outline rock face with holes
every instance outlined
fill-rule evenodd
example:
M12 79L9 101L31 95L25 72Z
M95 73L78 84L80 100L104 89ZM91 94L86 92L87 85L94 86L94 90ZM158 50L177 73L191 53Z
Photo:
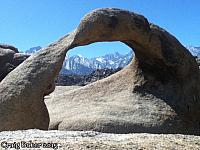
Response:
M62 99L47 99L46 101L50 116L50 129L71 130L92 130L104 132L121 133L140 132L163 133L175 133L200 134L200 87L199 70L196 61L185 47L184 48L178 40L162 28L148 22L146 18L140 15L120 9L98 9L88 14L84 17L76 30L48 47L30 57L21 65L9 74L0 84L0 130L9 130L33 128L47 129L49 121L48 117L48 113L42 98L54 90L54 79L61 69L65 54L70 49L75 47L103 41L121 41L134 49L135 57L130 64L126 68L107 78L78 89L67 91L63 95Z

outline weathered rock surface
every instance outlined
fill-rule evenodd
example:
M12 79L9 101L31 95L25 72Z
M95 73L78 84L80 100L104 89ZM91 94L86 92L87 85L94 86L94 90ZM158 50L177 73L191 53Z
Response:
M43 129L48 129L49 121L49 114L44 102L44 96L50 93L54 90L54 79L58 74L62 66L63 61L65 56L67 47L63 46L62 42L69 47L72 39L66 37L48 47L44 50L31 56L27 59L20 65L7 75L0 83L0 131L5 130L14 130L34 128Z
M3 80L4 77L15 68L26 59L30 56L27 55L21 54L18 52L18 49L12 46L8 45L0 45L0 81Z
M107 78L78 89L70 91L64 95L65 99L58 102L55 106L55 110L49 110L50 114L57 113L54 118L54 122L50 129L54 128L62 130L92 130L104 132L121 133L140 132L163 133L173 133L200 134L200 84L199 70L196 62L194 58L184 46L174 37L162 28L148 22L146 18L140 15L119 9L100 9L92 12L85 16L76 30L48 47L30 57L8 75L0 84L0 130L11 130L32 128L47 129L49 121L48 117L48 113L43 100L44 96L54 90L54 79L61 69L65 54L68 50L77 46L81 46L96 42L107 41L121 41L134 49L135 57L128 67Z
M19 50L15 47L11 45L5 44L0 44L0 48L3 49L9 49L15 52L15 53L19 53Z
M155 25L151 24L142 16L122 10L114 9L101 9L93 12L85 16L75 33L74 46L85 45L95 42L106 41L120 41L125 43L135 50L135 57L129 66L117 73L107 78L84 87L63 94L63 98L56 99L57 103L53 109L48 109L52 118L52 124L50 124L50 129L57 128L60 130L92 130L104 132L121 133L140 132L163 133L175 133L200 134L200 100L199 77L199 72L197 64L191 54L179 43L177 39L164 30Z
M0 143L3 143L1 149L3 150L6 145L5 142L10 143L16 142L13 146L22 148L25 144L33 149L33 144L37 145L42 144L39 149L57 149L61 150L72 149L70 150L83 149L91 150L98 149L106 150L113 149L118 150L127 149L136 150L140 149L151 150L155 149L162 150L167 150L171 149L175 150L186 149L195 150L200 149L200 136L187 135L173 134L175 135L167 134L148 134L144 133L136 134L110 134L88 131L90 132L66 131L52 131L30 130L26 130L24 131L2 132L0 134ZM43 145L50 147L48 148L44 148ZM27 149L29 148L24 148Z

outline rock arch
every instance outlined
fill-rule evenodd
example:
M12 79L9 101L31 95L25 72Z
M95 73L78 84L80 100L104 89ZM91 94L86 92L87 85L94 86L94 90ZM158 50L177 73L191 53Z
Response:
M54 89L52 86L55 78L61 68L66 52L71 49L77 46L81 46L96 42L107 41L120 41L135 49L135 58L130 65L118 73L102 81L74 91L68 94L68 99L72 98L75 103L79 103L85 100L93 106L94 102L101 104L96 95L90 97L91 93L97 92L102 100L108 99L110 93L118 103L125 103L127 107L131 105L127 112L124 107L119 113L110 100L108 103L112 106L112 111L107 111L110 109L104 109L90 118L80 114L74 118L73 117L63 120L59 120L58 129L73 130L93 130L105 132L118 132L122 133L135 132L177 133L192 133L199 134L200 111L200 101L199 74L199 69L193 57L179 42L176 38L163 29L153 24L148 22L146 18L140 15L120 9L98 9L88 14L84 17L76 30L52 44L38 53L30 57L22 64L9 74L0 84L0 130L11 130L33 128L47 129L49 121L48 113L43 100L45 93L50 93ZM83 114L86 114L87 109L85 109ZM123 116L128 118L123 121ZM66 118L64 115L61 119ZM95 102L92 98L96 98ZM97 118L97 120L92 119Z

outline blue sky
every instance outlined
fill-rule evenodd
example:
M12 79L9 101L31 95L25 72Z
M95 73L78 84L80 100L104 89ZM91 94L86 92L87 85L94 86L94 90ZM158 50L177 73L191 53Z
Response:
M25 50L35 46L40 46L44 47L76 28L84 15L94 9L98 8L115 7L129 10L144 15L149 21L162 27L177 37L182 44L187 45L200 46L200 0L0 0L1 4L0 15L0 43L4 43L11 44L17 47L21 50ZM112 42L114 43L92 44L92 45L74 49L69 52L72 54L78 53L87 57L91 57L105 54L105 53L117 51L124 54L130 50L127 46L118 42Z

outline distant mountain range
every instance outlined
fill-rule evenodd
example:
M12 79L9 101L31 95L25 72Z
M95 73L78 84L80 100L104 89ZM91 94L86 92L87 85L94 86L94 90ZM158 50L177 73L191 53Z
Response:
M80 55L75 55L70 57L66 57L64 63L63 62L63 67L61 71L64 74L88 74L97 69L101 69L105 68L112 69L122 68L126 66L131 60L132 56L132 52L129 53L124 55L120 54L117 51L116 53L110 54L106 54L106 55L93 58L89 59L84 57Z
M200 47L186 46L186 48L190 51L193 56L197 56L200 57Z
M112 54L106 54L106 55L93 58L86 58L78 54L70 57L66 56L63 66L60 73L63 74L72 74L85 75L89 74L94 71L98 69L105 69L103 68L113 69L122 68L129 64L132 58L132 51L124 55L120 54L117 52L116 52ZM28 50L25 51L26 54L32 54L40 50L42 48L39 46L35 47L33 47Z
M94 71L98 69L105 69L103 68L113 69L122 68L129 64L133 56L133 55L132 51L128 53L123 55L116 52L112 54L106 54L106 55L93 58L86 58L80 55L75 55L70 57L66 56L63 66L61 70L60 74L72 74L85 75L89 74ZM186 46L186 47L192 54L192 55L200 57L200 47ZM25 51L26 54L32 54L40 50L42 48L39 46L35 47L33 47L28 50Z
M35 46L37 47L33 47L25 51L24 53L32 55L30 54L32 54L40 50L41 49L43 48L40 46Z
M59 74L56 79L55 82L57 86L71 86L73 85L84 86L93 82L100 80L109 76L121 70L123 68L111 69L106 68L104 69L98 69L87 75L81 75L73 74L69 75L65 74Z

